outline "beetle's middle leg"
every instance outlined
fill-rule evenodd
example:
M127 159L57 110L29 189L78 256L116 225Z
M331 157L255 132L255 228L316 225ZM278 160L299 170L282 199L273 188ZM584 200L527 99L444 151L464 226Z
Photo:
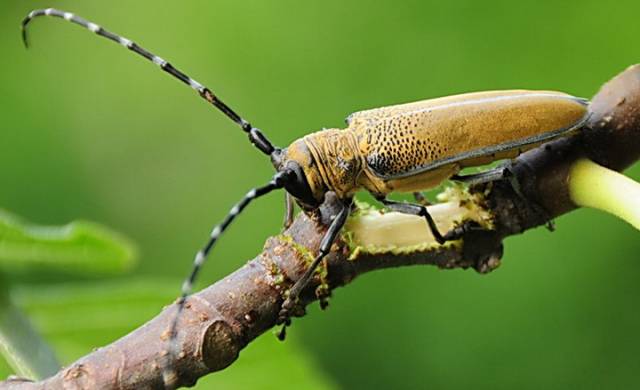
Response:
M390 209L402 213L420 216L424 217L436 241L441 244L451 239L441 234L437 227L433 218L424 205L394 201L383 197L378 199L378 200Z
M443 244L448 241L460 239L467 231L478 229L477 223L470 221L465 222L459 226L454 228L443 235L438 229L433 218L428 211L427 207L423 205L404 202L400 202L384 198L379 198L378 200L390 209L397 212L424 217L435 239L439 244Z
M413 196L417 203L424 206L429 206L433 204L426 198L426 197L422 192L412 192Z

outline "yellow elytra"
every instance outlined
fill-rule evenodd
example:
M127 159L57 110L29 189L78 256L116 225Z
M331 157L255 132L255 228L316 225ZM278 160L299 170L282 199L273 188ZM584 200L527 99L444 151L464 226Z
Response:
M274 163L280 168L294 161L301 167L311 190L311 194L301 194L297 201L311 209L323 201L326 191L333 191L342 199L351 197L362 188L379 198L392 192L414 192L431 188L467 167L483 165L499 159L512 158L525 151L555 138L569 135L584 124L587 117L588 101L561 92L547 91L507 90L463 94L357 112L347 117L347 129L329 129L309 134L290 145Z

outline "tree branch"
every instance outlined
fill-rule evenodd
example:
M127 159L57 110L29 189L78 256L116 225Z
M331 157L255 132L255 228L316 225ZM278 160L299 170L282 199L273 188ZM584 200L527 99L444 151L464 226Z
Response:
M178 325L177 341L180 353L173 365L176 376L163 379L162 367L167 357L167 330L175 314L176 304L169 306L156 317L128 335L78 360L48 379L36 383L15 377L0 383L0 389L57 389L62 388L85 389L159 389L193 385L199 377L224 368L233 363L241 349L258 336L273 327L287 289L301 276L309 262L309 255L317 250L329 216L335 214L335 203L330 198L315 216L299 215L291 227L282 234L268 239L263 252L240 269L202 291L190 297ZM470 193L478 196L478 205L491 216L492 230L469 230L462 241L439 246L425 238L424 245L407 250L354 250L354 242L344 238L335 244L324 269L303 293L297 316L304 315L304 306L319 298L323 301L333 289L347 284L362 273L386 268L420 264L430 264L445 268L474 268L482 273L495 269L502 253L502 240L508 236L521 233L577 208L571 199L568 184L571 167L578 160L586 157L606 167L620 171L632 164L640 157L640 65L628 69L606 84L593 99L590 109L592 116L580 136L558 140L523 154L514 161L512 169L520 185L520 193L515 192L512 185L503 180L472 186ZM453 204L445 210L441 220L449 218L449 223L461 215L464 205ZM438 208L445 209L439 204L433 207L435 215Z

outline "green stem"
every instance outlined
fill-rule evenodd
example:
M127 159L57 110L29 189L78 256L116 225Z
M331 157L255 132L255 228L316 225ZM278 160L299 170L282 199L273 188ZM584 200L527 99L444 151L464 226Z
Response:
M603 167L589 160L582 159L573 164L569 178L569 186L571 199L576 205L598 209L612 214L626 221L640 231L640 184L618 172Z
M6 288L0 288L0 352L5 358L9 365L14 369L16 374L22 377L35 380L43 379L54 374L60 369L60 365L51 349L34 329L24 314L14 305Z

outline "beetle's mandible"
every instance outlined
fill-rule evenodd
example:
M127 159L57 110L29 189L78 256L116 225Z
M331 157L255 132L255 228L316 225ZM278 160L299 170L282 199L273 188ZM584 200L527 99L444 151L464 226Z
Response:
M284 324L282 334L290 321L290 313L300 293L307 284L319 263L328 252L350 213L354 194L360 190L368 191L390 209L424 217L434 237L439 243L460 238L463 229L440 233L424 204L392 201L385 197L392 192L416 192L432 188L448 178L465 179L457 175L462 168L482 165L496 160L512 158L526 150L558 137L570 135L584 124L588 116L587 101L561 92L516 90L471 93L357 112L348 117L346 129L327 129L304 136L285 148L275 147L260 130L254 127L218 98L211 90L178 70L168 62L127 39L71 13L50 8L32 11L23 21L23 40L27 44L26 27L37 16L51 16L65 19L119 44L156 64L164 71L191 87L203 98L222 112L240 127L259 150L270 157L277 172L267 185L251 190L232 208L224 220L214 227L205 246L196 254L192 270L183 285L175 320L170 331L170 341L175 339L177 320L203 263L220 236L236 217L251 201L276 189L284 188L287 194L287 214L290 218L294 199L307 213L317 209L329 191L336 193L341 206L322 240L320 249L313 262L290 290L288 298L283 302L278 322ZM501 174L491 171L487 177Z

